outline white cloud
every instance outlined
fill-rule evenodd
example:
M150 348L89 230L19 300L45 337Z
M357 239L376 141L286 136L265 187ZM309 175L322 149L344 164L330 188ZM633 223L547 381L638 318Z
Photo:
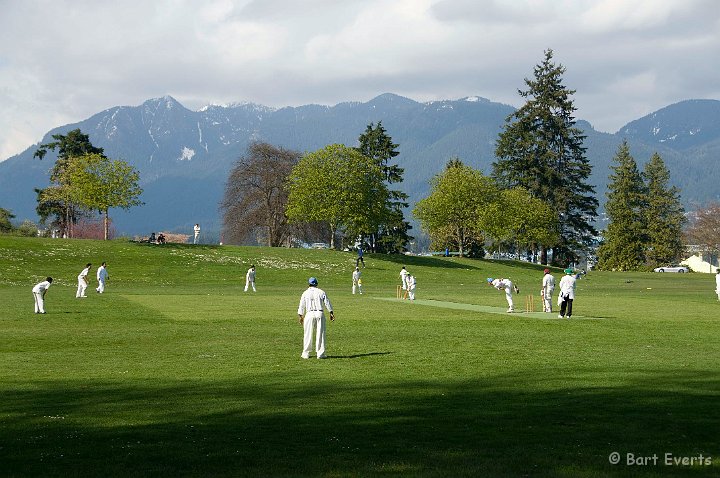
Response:
M363 100L391 91L420 101L478 95L519 106L517 93L546 48L554 48L557 60L567 68L566 84L577 91L578 116L605 131L615 131L626 122L683 98L720 98L720 74L716 67L720 52L720 10L714 0L416 0L216 0L201 2L178 0L99 2L92 0L31 0L3 2L0 32L0 160L21 151L53 127L82 119L114 105L136 105L149 98L170 94L189 107L246 100L272 106Z

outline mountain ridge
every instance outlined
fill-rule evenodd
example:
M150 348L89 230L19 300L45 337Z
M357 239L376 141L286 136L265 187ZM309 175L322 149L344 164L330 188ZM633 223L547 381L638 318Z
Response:
M145 206L111 212L117 231L129 234L147 233L151 230L190 230L194 223L202 222L207 230L219 230L220 220L218 209L228 172L237 158L244 154L249 143L258 140L303 152L315 150L333 142L356 146L357 139L369 123L381 121L399 148L398 164L405 169L405 180L400 187L409 194L412 203L429 192L428 181L454 156L488 174L491 170L496 140L506 117L515 111L514 107L476 96L458 99L420 102L392 93L385 93L365 102L343 102L332 106L308 105L273 108L253 103L237 103L229 105L208 105L196 111L188 109L170 95L149 99L137 106L115 106L97 113L82 121L52 129L40 143L48 142L53 134L64 134L79 127L96 146L103 147L109 157L125 160L140 170ZM720 177L720 100L685 100L628 123L615 134L596 131L589 122L578 119L577 124L587 136L588 159L594 167L590 182L596 186L598 199L603 203L611 162L622 139L628 139L633 155L641 165L656 151L661 154L671 172L671 182L682 189L685 204L699 203L718 198L717 181ZM13 211L18 219L34 219L35 196L32 188L47 186L47 173L56 157L50 152L43 161L31 158L38 145L34 145L0 164L0 206Z

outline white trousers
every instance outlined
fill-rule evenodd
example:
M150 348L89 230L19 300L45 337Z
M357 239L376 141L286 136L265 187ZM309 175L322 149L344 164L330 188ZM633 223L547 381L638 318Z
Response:
M509 308L509 310L514 310L514 306L512 294L513 290L511 282L509 285L505 287L506 300L507 300Z
M256 292L255 282L253 281L248 281L246 278L246 282L244 290L246 293L248 290L249 286L253 286L252 287L253 292Z
M105 288L105 281L104 279L100 279L98 280L99 284L97 288L96 287L97 292L102 293L104 292Z
M543 292L544 296L544 312L552 312L552 296L553 290L546 290Z
M363 294L362 287L361 285L354 281L353 280L352 289L352 294L356 294L356 290L360 293L358 294Z
M415 300L415 292L416 288L415 286L411 286L408 290L408 295L410 300Z
M35 305L35 313L45 313L44 308L44 304L43 293L41 292L33 292Z
M304 339L302 357L308 357L311 351L314 328L316 329L315 334L316 335L315 346L316 353L318 358L325 356L325 338L326 320L322 311L308 311L304 317Z
M78 283L78 288L76 294L76 298L85 296L86 289L87 287L87 283L79 278Z

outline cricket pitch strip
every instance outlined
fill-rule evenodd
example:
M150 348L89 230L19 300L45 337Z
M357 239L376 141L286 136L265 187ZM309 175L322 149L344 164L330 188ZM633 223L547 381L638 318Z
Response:
M405 301L417 305L429 306L449 309L464 310L503 315L510 317L521 318L530 318L546 320L564 321L569 319L559 319L557 311L545 313L546 312L527 312L517 309L512 313L508 313L506 307L497 307L473 304L451 302L426 299L416 299L415 301ZM604 320L603 318L577 315L573 315L569 320ZM375 299L397 302L397 298L389 298L375 297Z

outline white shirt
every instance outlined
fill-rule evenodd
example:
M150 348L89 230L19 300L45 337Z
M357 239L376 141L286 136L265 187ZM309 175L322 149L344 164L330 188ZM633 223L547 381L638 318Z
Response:
M496 279L491 282L493 286L499 290L507 289L511 287L512 283L509 279Z
M298 310L298 314L303 316L310 311L322 311L324 305L329 312L333 311L332 306L324 291L316 287L308 287L303 293L300 299Z
M564 296L569 299L574 299L574 295L576 283L576 279L574 275L566 275L561 278L559 286L560 288L560 294Z
M352 279L354 283L357 283L359 280L361 275L361 271L357 270L355 270L354 272L353 270Z
M35 285L32 290L33 293L39 293L45 291L49 288L51 284L50 282L46 280Z
M195 235L199 235L200 231L200 227L199 225L195 225L194 228L194 233Z
M716 289L720 294L720 273L719 273L717 274L716 275Z
M86 281L86 278L89 273L89 267L83 269L81 273L78 276L78 280L81 280Z
M416 286L416 280L414 276L410 275L408 275L406 281L407 279L407 283L408 289L414 289Z
M97 271L96 276L98 281L103 281L107 279L108 275L108 273L105 266L100 266Z
M554 290L555 286L555 280L554 276L549 273L548 273L544 275L542 285L542 289L547 292L551 292Z
M246 276L246 281L250 282L254 282L255 280L255 274L256 274L255 270L251 268L251 269L248 270Z
M402 282L405 283L408 275L409 274L407 270L406 269L402 269L400 273L400 277Z

